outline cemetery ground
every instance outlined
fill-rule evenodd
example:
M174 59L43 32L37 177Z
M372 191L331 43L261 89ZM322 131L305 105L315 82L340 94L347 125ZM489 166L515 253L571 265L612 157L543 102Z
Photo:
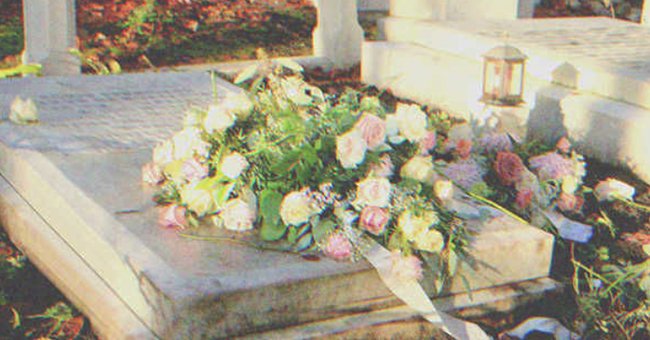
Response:
M601 180L613 177L634 185L637 193L636 200L638 207L616 202L599 205L591 198L587 199L583 211L576 219L596 226L595 236L589 244L580 244L558 240L554 256L553 277L564 284L565 288L560 294L542 303L505 315L495 314L477 321L494 335L519 323L528 317L544 315L555 318L575 331L583 332L587 337L617 339L645 339L650 334L639 327L647 327L648 311L642 309L645 290L649 282L640 282L644 261L648 261L648 249L650 242L650 192L648 186L623 169L617 168L588 159L586 186L592 188ZM48 336L54 338L93 338L89 325L65 300L9 242L4 234L0 234L0 339L6 334L11 338ZM273 55L295 55L310 54L310 33L314 25L313 12L297 10L282 17L286 25L271 42L258 38L270 29L264 26L233 30L214 40L205 40L205 34L215 27L198 27L196 39L180 41L177 45L153 47L156 53L141 53L137 49L119 61L125 71L133 71L182 63L199 63L252 58L257 47L265 47ZM389 108L398 100L388 92L380 92L359 82L358 69L329 72L319 70L308 70L305 75L307 80L333 95L343 93L348 86L380 97ZM0 68L15 64L22 36L19 19L0 17L0 55L4 55ZM108 50L97 49L90 59L104 63L117 56ZM231 47L223 48L224 41L240 41L242 36L258 36L243 44L233 43ZM553 145L545 146L534 145L535 151L552 149ZM437 116L440 112L431 108L428 113ZM282 40L288 31L292 33L289 40ZM562 7L561 12L571 14L575 13ZM366 27L372 27L370 20L362 23ZM183 49L183 57L177 53Z

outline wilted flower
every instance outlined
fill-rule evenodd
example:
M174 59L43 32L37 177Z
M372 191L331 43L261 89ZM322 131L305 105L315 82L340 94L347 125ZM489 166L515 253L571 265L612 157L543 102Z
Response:
M9 120L13 123L23 125L38 122L38 115L37 108L35 102L31 99L22 100L20 97L16 97L12 103L10 107Z
M399 129L400 134L411 142L418 142L425 138L427 134L427 115L422 111L418 105L414 104L408 105L399 103L396 109L395 116Z
M403 165L400 171L400 175L405 178L410 178L416 180L420 182L425 183L432 185L436 178L436 175L434 170L434 166L430 156L418 156L416 155Z
M313 216L317 214L321 211L316 202L311 198L306 190L295 191L288 194L284 197L280 207L280 214L283 221L286 225L292 225L297 226L308 221Z
M621 181L611 178L609 178L603 181L600 181L594 190L594 194L600 202L605 201L612 201L618 198L619 199L633 200L633 197L635 193L635 188Z
M448 180L444 180L440 179L435 181L434 186L434 192L437 198L442 201L446 201L452 198L454 193L454 187L452 182Z
M229 200L221 211L219 215L223 220L225 228L234 231L244 231L253 229L256 218L256 207L255 207L241 199L238 198Z
M175 204L171 204L163 207L159 211L159 215L158 222L160 226L170 228L174 227L179 228L183 228L187 225L186 214L186 208Z
M517 192L517 197L516 195L515 201L516 205L522 210L528 208L532 202L532 200L534 196L534 191L528 188L526 188Z
M391 271L394 276L401 280L407 281L410 280L419 280L423 278L423 274L422 265L421 261L414 255L405 256L398 250L394 250L391 254Z
M162 170L159 166L152 162L143 165L142 170L142 182L152 185L156 185L164 180L164 176Z
M352 128L352 130L342 135L337 137L337 158L343 167L347 169L355 168L364 160L367 147L366 143L361 134L358 130Z
M223 158L220 164L220 168L219 169L223 174L231 179L236 179L248 168L249 164L245 157L237 152L234 152L229 155Z
M355 204L362 206L373 206L383 208L388 207L390 203L392 187L388 179L379 177L377 178L371 177L365 179L357 184L357 188Z
M386 129L385 122L380 118L372 114L364 113L360 119L355 126L355 129L359 130L363 139L366 143L369 150L374 150L378 147L384 143L386 135Z
M224 105L210 105L206 116L204 122L204 126L205 130L209 133L226 131L227 129L235 124L236 118L233 113L229 111L229 108Z
M581 210L584 203L584 199L580 196L563 192L561 192L558 197L556 202L559 209L564 212L577 212Z
M359 219L359 226L362 228L375 235L378 235L382 233L387 225L390 219L390 215L388 211L384 209L378 207L370 206L366 206L361 212Z
M322 247L324 254L329 257L338 261L345 260L351 257L352 253L352 245L348 238L341 233L332 233L327 239L326 242Z
M180 195L182 200L190 210L194 212L200 217L213 212L216 210L216 206L210 190L199 188L197 188L197 182L196 182L183 186L180 191Z
M513 147L511 139L505 132L501 134L489 134L483 137L479 141L479 147L486 152L512 151Z
M468 139L460 139L456 144L456 152L461 159L465 159L469 158L470 155L472 150L472 141Z
M561 152L565 154L568 154L570 150L571 146L571 144L567 138L565 137L561 137L556 144L556 149Z
M444 174L456 184L466 190L470 190L475 185L482 182L483 180L484 171L477 162L472 159L462 160L450 163L443 168Z
M574 174L574 165L572 161L555 152L549 152L544 154L530 158L529 161L531 169L537 172L537 173L541 181L552 180L558 180L565 176L572 175Z
M522 172L524 171L525 167L522 161L519 156L511 152L503 151L497 153L495 162L494 163L494 168L498 178L504 185L509 186L514 184L518 182L521 178Z
M183 176L187 181L191 182L197 180L203 179L207 176L209 171L208 167L197 160L196 158L192 157L184 162L181 169Z
M425 136L419 143L419 154L423 156L427 155L436 147L437 143L437 136L436 131L428 131Z
M393 176L394 166L390 157L388 154L384 154L380 159L378 163L372 165L370 171L369 176L383 177L387 178Z

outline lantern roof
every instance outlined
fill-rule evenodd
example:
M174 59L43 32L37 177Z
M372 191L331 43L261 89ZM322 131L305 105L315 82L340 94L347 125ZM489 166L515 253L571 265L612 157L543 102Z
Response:
M527 56L517 48L506 44L507 45L498 46L490 50L483 55L483 57L490 59L504 60L509 61L522 61L528 58Z

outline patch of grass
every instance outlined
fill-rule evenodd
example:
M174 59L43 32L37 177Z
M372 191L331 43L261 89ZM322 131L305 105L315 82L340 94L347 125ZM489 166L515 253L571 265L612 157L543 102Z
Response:
M6 19L0 20L0 68L5 68L15 66L16 62L19 58L12 58L12 57L20 54L24 47L23 30L19 18L10 18Z

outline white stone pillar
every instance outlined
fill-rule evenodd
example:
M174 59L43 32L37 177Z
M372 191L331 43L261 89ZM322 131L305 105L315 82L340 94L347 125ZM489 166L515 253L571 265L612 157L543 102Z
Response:
M394 17L398 17L418 19L429 20L445 20L447 16L447 6L448 0L390 0L390 15Z
M644 0L642 6L641 24L648 25L650 25L650 1L646 0Z
M362 29L358 22L357 15L357 5L356 1L348 0L314 0L314 3L317 8L318 12L317 18L318 22L313 34L313 46L315 56L325 57L331 61L334 67L341 68L348 67L360 62L361 56L361 46L364 39L364 34Z
M43 65L43 75L72 75L80 73L80 62L77 57L70 54L68 50L76 47L76 29L75 0L23 0L23 4L25 47L23 58L23 63L38 63Z

